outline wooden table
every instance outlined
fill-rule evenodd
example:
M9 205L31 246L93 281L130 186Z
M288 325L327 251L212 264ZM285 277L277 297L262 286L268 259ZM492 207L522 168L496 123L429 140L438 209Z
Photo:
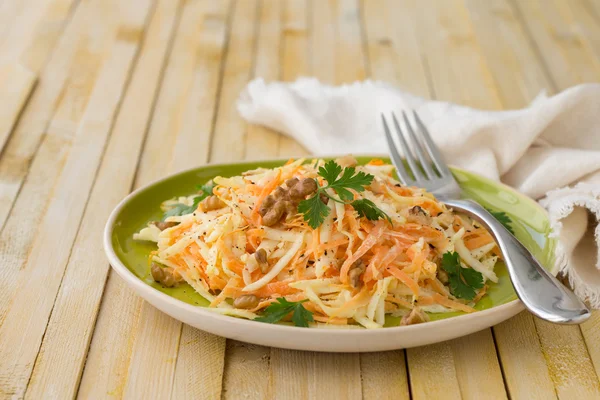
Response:
M112 207L131 190L174 171L213 162L305 155L300 145L272 131L243 123L235 108L236 97L251 78L290 80L306 74L336 84L369 78L387 81L420 95L487 109L524 107L542 90L554 93L580 83L600 81L600 2L596 0L499 0L313 1L87 0L5 0L0 3L0 262L0 397L5 398L174 398L381 399L499 399L600 399L600 312L582 326L555 326L523 313L497 326L460 339L420 348L373 354L321 354L260 347L209 335L172 319L141 300L109 269L101 244L102 229Z

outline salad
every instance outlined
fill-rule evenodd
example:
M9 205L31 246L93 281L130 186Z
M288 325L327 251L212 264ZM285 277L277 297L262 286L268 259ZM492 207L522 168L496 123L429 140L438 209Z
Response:
M453 312L475 312L474 306L486 293L489 282L498 282L494 268L501 255L493 238L487 230L466 216L454 213L424 189L404 186L393 178L394 167L376 158L360 167L351 155L334 160L290 160L283 166L271 169L258 168L232 177L216 177L200 187L197 194L165 200L161 206L165 217L160 221L153 221L134 235L134 239L155 242L157 247L149 255L149 274L165 288L187 283L210 303L208 309L218 313L270 323L288 321L299 327L319 326L323 324L370 328L383 328L387 316L401 317L401 324L406 325L429 321L428 313Z

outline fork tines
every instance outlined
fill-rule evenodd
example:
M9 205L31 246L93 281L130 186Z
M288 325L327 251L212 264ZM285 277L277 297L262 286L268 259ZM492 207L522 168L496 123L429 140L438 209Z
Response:
M392 118L398 143L410 170L407 169L399 152L385 116L381 114L385 133L392 160L397 169L399 177L403 184L409 186L424 186L427 181L435 180L452 176L441 155L425 126L415 111L413 113L415 124L411 124L404 110L402 114L406 132L402 128L393 112ZM432 167L432 162L435 166L436 170Z

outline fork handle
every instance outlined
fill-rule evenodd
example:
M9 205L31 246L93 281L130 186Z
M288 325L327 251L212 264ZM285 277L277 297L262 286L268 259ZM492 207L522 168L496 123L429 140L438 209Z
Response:
M568 289L546 270L536 258L492 215L483 207L474 201L466 200L444 200L445 204L459 211L466 213L485 225L495 238L502 252L514 288L519 298L534 315L551 322L563 324L580 324L589 318L591 314L589 309L572 291Z

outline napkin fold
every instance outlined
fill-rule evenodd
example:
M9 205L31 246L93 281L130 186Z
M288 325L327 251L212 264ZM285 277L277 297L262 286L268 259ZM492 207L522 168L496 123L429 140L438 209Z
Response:
M567 277L576 294L595 308L600 308L600 175L600 84L587 84L574 87L551 97L541 94L526 109L499 111L479 110L445 102L423 99L381 82L367 81L335 87L323 84L312 78L301 78L292 83L268 82L258 79L249 83L238 100L238 111L248 122L263 125L294 138L315 155L351 153L388 153L380 122L380 114L394 111L398 115L403 110L415 110L427 126L434 140L449 163L505 183L535 199L548 211L554 235L559 238L555 271Z

